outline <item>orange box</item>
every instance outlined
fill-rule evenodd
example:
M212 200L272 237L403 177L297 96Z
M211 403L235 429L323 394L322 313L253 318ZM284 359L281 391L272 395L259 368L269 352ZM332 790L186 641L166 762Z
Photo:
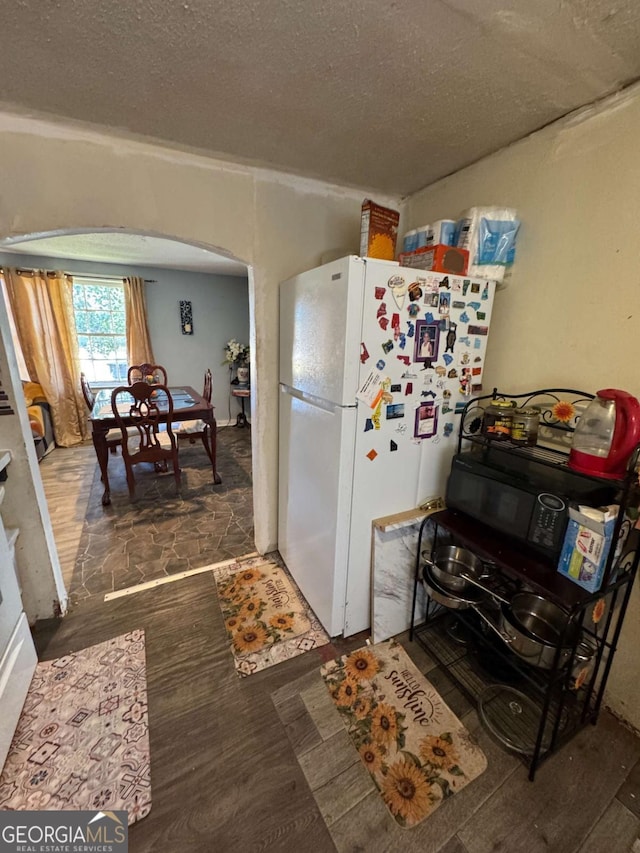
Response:
M395 258L399 217L399 212L379 205L369 199L365 199L362 205L361 218L360 256L394 261Z
M458 275L466 275L468 267L469 253L466 249L439 244L431 247L422 247L411 253L401 253L399 257L399 265L421 269Z

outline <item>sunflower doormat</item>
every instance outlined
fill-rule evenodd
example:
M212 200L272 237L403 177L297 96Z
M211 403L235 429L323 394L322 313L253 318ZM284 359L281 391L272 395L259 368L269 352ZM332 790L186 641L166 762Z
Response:
M385 803L398 824L405 828L413 827L430 814L447 798L459 791L487 768L486 758L465 728L413 663L402 647L392 640L361 649L324 665L320 671L351 738Z
M99 644L37 665L0 780L0 810L127 810L129 825L146 816L151 808L150 765L144 631L137 630Z
M245 676L329 643L328 636L284 569L272 562L256 558L239 563L215 568L214 573L219 600L238 675Z

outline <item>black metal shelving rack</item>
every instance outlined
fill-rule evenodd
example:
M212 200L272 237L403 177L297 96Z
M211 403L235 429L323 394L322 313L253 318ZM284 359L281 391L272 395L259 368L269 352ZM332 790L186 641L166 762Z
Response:
M620 508L600 590L592 594L558 573L551 559L455 510L446 509L424 518L419 531L410 635L443 667L471 701L475 703L490 684L514 685L529 698L536 711L504 718L505 734L512 726L515 740L525 728L537 730L534 749L520 755L529 767L529 779L533 781L538 766L578 733L585 725L597 723L608 678L622 628L640 555L637 530L632 530L620 555L615 548L624 526L632 527L626 512L638 504L637 467L640 445L632 456L626 476L618 482L595 477L586 478L615 488ZM574 644L567 662L561 662L564 636L560 639L551 669L545 671L527 664L487 632L473 610L449 610L437 604L427 595L423 624L414 624L415 605L423 567L422 544L426 523L434 525L431 556L444 539L469 549L496 568L489 582L496 592L507 598L522 588L532 590L562 606L568 612L567 629L576 621L581 627L580 638L587 640L596 648L592 668L585 682L576 688L573 676L579 639ZM570 389L549 389L511 396L494 390L491 395L471 399L463 409L458 437L458 450L473 445L480 454L486 452L516 455L540 466L566 467L576 416L568 424L557 420L552 410L558 401L571 402L579 416L581 409L594 395ZM482 416L485 406L495 399L516 400L520 406L537 405L541 411L540 443L532 447L488 440L481 433ZM452 625L465 629L468 642L463 646L452 637ZM478 661L478 653L491 656L493 675Z

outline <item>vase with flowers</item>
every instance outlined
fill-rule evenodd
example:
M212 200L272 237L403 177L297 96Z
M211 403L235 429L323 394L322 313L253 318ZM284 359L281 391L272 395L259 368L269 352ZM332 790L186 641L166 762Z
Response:
M247 387L249 384L249 369L250 349L248 344L241 344L235 339L230 339L224 347L225 357L223 364L228 364L230 369L236 368L236 374L237 384L241 387Z

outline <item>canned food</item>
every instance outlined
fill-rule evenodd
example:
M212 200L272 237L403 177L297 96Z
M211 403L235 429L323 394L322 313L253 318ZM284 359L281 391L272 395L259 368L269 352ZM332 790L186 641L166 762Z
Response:
M513 442L518 444L532 446L536 445L539 425L540 413L538 409L534 408L524 408L522 409L515 409L512 420L511 429L511 438Z
M483 423L483 433L489 438L496 440L505 440L510 438L512 421L516 403L514 401L496 400L489 405L485 411Z

